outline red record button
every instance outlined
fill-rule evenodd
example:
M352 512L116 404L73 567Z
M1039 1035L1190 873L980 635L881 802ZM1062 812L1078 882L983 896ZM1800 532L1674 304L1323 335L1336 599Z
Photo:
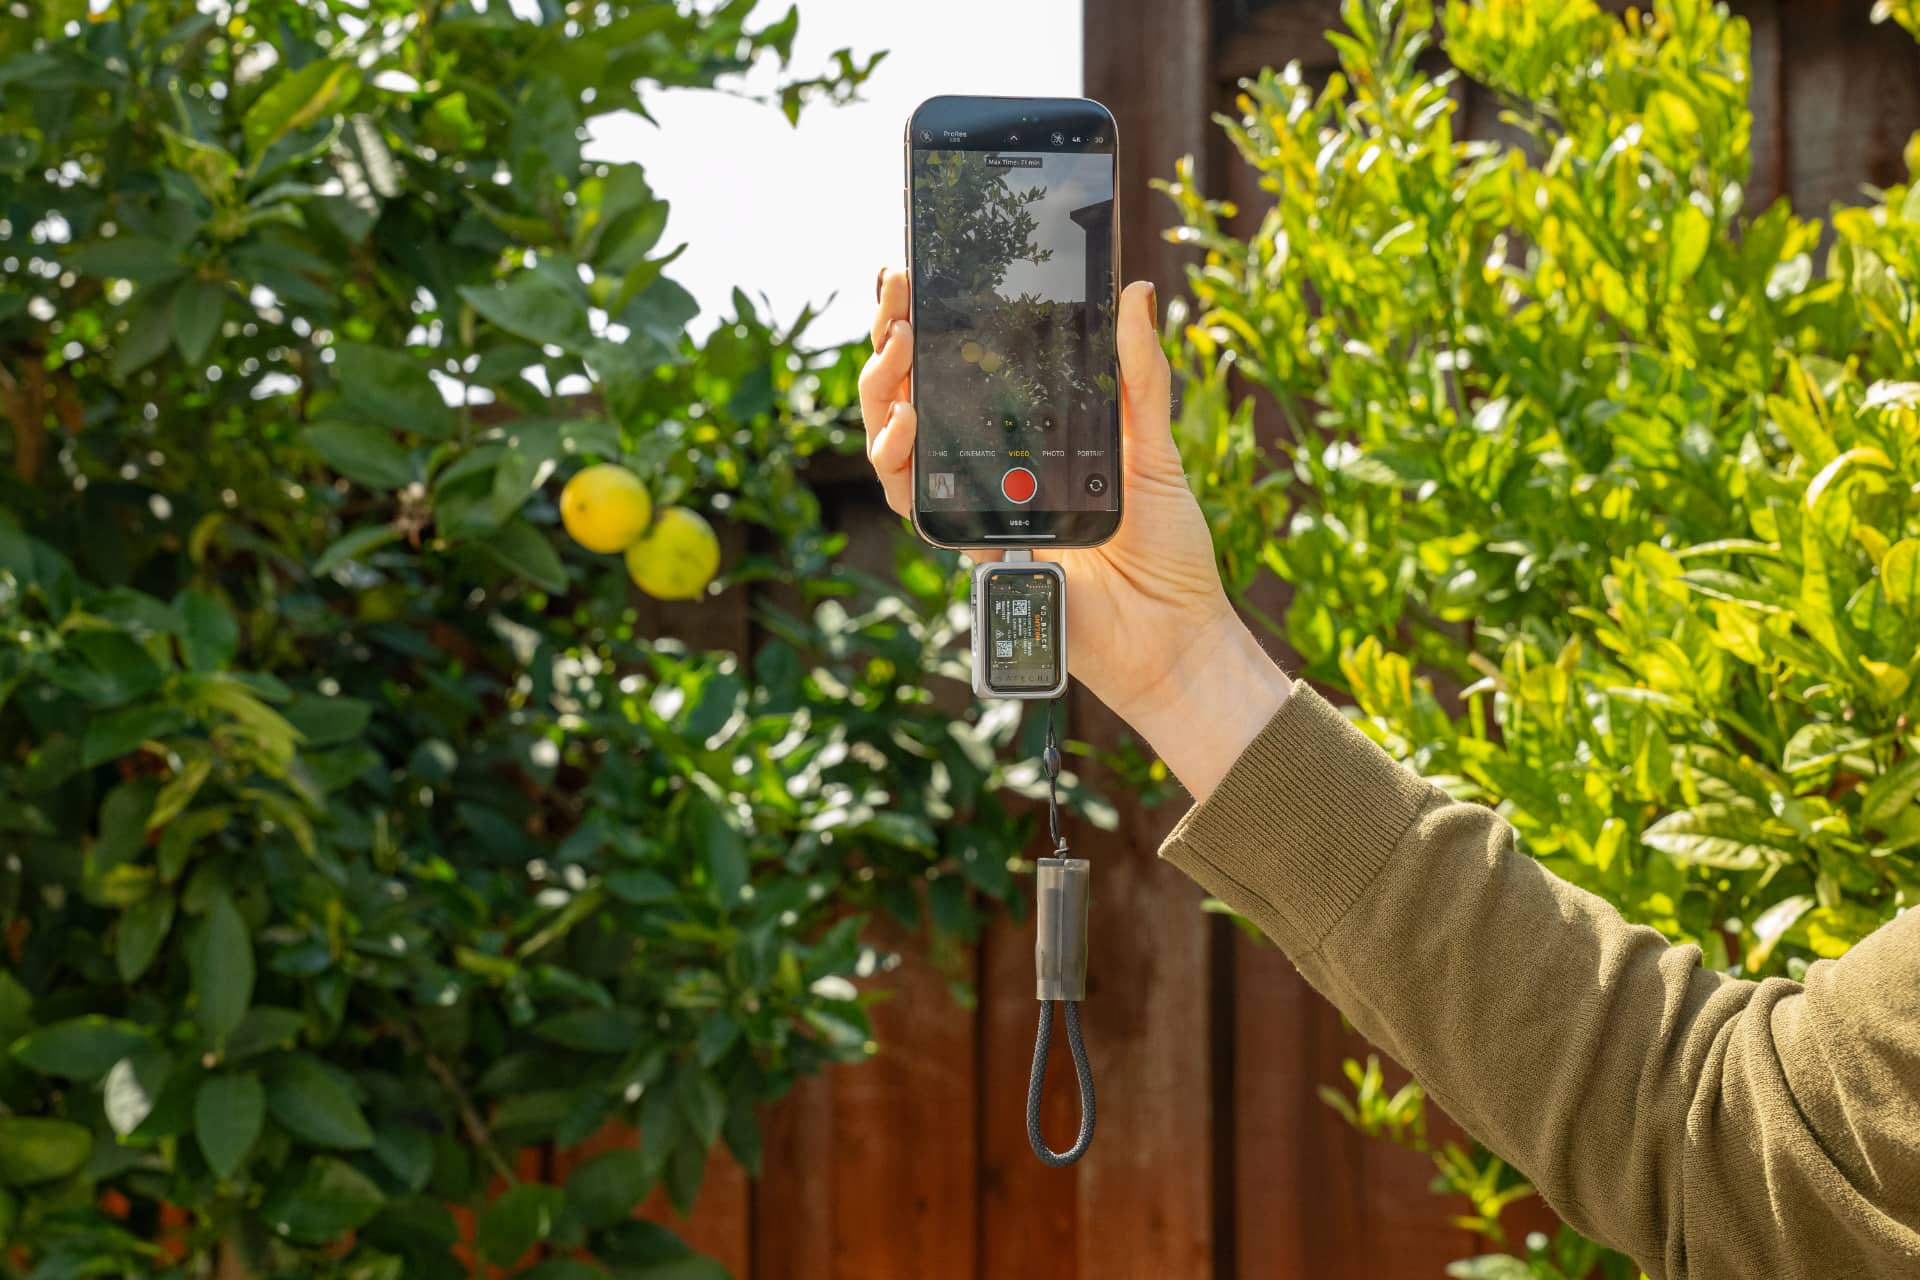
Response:
M1032 471L1023 467L1014 467L1006 472L1002 480L1002 492L1008 500L1018 504L1024 504L1032 500L1037 492L1037 479Z

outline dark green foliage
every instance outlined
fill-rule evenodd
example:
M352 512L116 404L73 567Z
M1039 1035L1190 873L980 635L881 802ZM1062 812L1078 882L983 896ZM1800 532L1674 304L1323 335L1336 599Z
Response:
M998 800L1019 716L931 705L931 676L953 676L952 577L916 560L905 597L839 566L803 473L809 455L858 443L844 421L860 354L811 350L736 294L730 319L697 345L683 333L695 304L663 271L666 206L638 167L580 160L587 114L636 108L654 85L703 86L790 49L794 16L755 27L740 0L695 15L662 0L512 13L508 6L252 2L234 11L172 0L105 6L57 0L0 16L0 880L0 1272L22 1256L47 1275L150 1272L160 1204L188 1212L176 1239L197 1268L228 1249L262 1275L460 1275L449 1203L477 1209L479 1251L509 1265L543 1242L560 1251L538 1274L578 1274L574 1249L637 1275L711 1275L670 1233L625 1218L656 1182L687 1205L716 1141L758 1167L756 1106L823 1065L873 1051L857 977L875 968L859 929L874 907L914 916L923 880L942 886L933 938L949 948L1013 890L1006 869L1031 823ZM559 534L553 495L579 465L624 461L664 503L699 506L744 528L725 581L773 584L794 614L767 613L757 654L705 653L647 634L616 558L588 556ZM524 1144L580 1142L614 1119L643 1125L641 1150L583 1165L580 1186L488 1192ZM835 74L782 86L781 106L849 94L870 67L842 54Z

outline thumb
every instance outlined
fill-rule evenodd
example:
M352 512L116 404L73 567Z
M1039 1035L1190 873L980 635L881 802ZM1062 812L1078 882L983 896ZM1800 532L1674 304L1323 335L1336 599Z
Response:
M1158 338L1156 289L1151 282L1137 281L1128 285L1120 297L1116 342L1121 381L1121 404L1126 466L1130 474L1185 483L1178 454L1172 440L1170 422L1170 368Z

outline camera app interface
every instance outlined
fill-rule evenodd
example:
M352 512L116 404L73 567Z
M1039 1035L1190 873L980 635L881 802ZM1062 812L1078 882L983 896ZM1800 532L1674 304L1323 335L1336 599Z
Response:
M1058 578L1050 572L1006 571L990 572L985 580L989 644L987 687L1005 691L1052 688L1060 682L1058 632Z
M1117 388L1113 371L1114 331L1113 258L1114 170L1111 153L1071 150L1096 139L1058 133L1029 140L1041 149L982 150L916 146L912 156L914 293L916 320L915 389L920 418L917 465L920 504L930 510L1002 512L1016 528L1020 511L1116 511Z

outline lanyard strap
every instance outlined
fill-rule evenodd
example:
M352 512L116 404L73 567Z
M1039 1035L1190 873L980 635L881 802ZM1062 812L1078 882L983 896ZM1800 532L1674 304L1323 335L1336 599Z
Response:
M1057 787L1061 758L1055 734L1054 700L1048 700L1043 765L1048 781L1048 820L1054 848L1052 856L1040 860L1036 899L1036 970L1040 1012L1027 1101L1027 1131L1031 1147L1039 1161L1055 1169L1076 1163L1088 1150L1095 1130L1096 1112L1094 1083L1081 1030L1080 1003L1085 994L1088 861L1072 858L1060 830ZM1080 1094L1080 1129L1074 1145L1063 1153L1049 1148L1041 1129L1041 1106L1052 1033L1054 1004L1063 1005L1068 1040Z

